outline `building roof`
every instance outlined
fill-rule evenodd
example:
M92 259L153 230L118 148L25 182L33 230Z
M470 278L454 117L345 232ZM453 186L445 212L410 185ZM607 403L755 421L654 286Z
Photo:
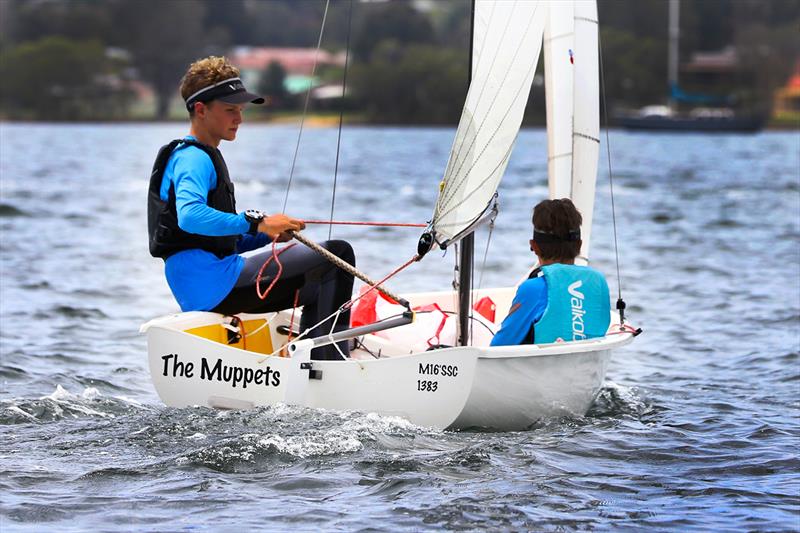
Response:
M690 60L682 66L682 70L689 72L727 72L739 70L740 65L738 56L734 47L730 46L719 51L709 52L697 52L693 53Z
M286 48L252 47L241 46L234 48L229 57L232 63L241 69L264 70L271 62L278 62L289 74L310 75L316 58L317 65L329 65L344 66L345 60L343 54L333 54L321 49L317 52L316 48Z

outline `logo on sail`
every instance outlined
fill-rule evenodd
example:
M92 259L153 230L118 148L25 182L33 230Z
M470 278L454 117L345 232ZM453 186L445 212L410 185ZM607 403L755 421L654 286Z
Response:
M585 328L583 318L585 311L583 307L584 299L584 294L578 290L582 287L582 281L578 280L568 286L568 291L571 296L570 302L571 304L571 311L572 331L573 335L572 340L582 340L586 339Z

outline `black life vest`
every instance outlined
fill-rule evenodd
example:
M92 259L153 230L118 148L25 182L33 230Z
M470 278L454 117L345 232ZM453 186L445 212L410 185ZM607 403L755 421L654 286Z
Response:
M185 232L179 227L178 222L174 184L170 184L167 202L161 199L160 191L164 172L172 152L181 143L197 147L208 154L214 166L217 179L216 187L208 192L207 205L214 209L229 213L236 213L234 191L234 187L230 179L227 167L221 154L217 149L190 139L177 139L160 148L151 173L148 197L148 214L149 248L151 255L165 260L170 256L181 251L191 249L201 249L211 252L221 258L235 253L236 244L241 235L221 236L214 237Z

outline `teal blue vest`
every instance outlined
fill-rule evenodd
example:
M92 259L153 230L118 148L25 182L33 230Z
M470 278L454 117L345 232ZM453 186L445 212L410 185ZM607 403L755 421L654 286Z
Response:
M547 286L547 306L541 318L534 325L534 340L536 344L552 343L559 339L566 341L581 340L605 336L610 323L610 307L609 290L603 275L595 269L584 266L557 264L541 267Z

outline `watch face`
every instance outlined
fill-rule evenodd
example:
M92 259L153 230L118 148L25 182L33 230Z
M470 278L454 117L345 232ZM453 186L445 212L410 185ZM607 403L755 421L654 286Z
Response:
M255 222L260 221L264 218L265 214L258 210L246 210L244 214L246 219L251 222Z

